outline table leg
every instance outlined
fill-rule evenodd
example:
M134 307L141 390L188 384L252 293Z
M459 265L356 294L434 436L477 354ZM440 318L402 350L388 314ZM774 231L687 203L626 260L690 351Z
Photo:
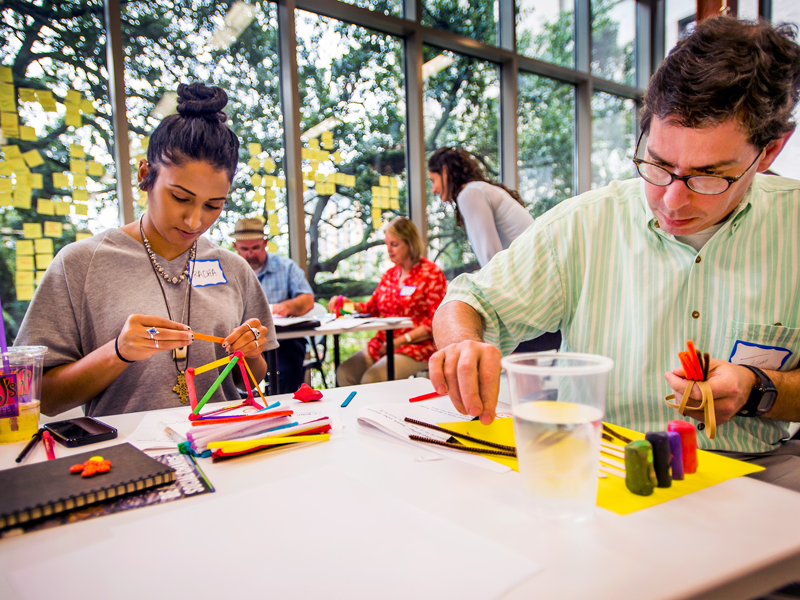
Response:
M394 358L394 349L393 332L389 329L386 333L386 341L387 363L387 379L392 382L395 379Z
M276 395L280 393L278 378L278 368L277 349L266 351L266 355L268 370L268 374L267 395Z
M336 378L336 372L338 369L340 362L340 355L339 334L335 334L333 337L334 343L334 366L335 382L335 386L338 387L338 381Z

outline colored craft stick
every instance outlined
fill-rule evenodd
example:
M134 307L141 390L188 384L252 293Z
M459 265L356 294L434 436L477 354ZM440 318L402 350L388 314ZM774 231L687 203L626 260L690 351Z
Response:
M266 399L260 389L258 383L252 373L246 360L242 356L242 360L244 364L245 368L251 379L255 388L258 392L263 402L265 407L269 408L268 403Z
M241 375L246 389L247 397L245 400L245 402L252 405L254 401L254 399L250 384L250 381L247 375L247 373L243 364L244 360L242 356L242 360L238 362L239 366Z
M687 346L689 357L696 374L702 377L702 363L698 361L697 352L692 340L687 340Z
M707 380L705 375L706 371L706 367L704 362L703 361L701 353L698 351L696 351L696 355L699 365L700 370L702 377L703 380Z
M330 439L330 434L326 433L324 434L318 434L265 438L257 440L239 441L228 441L212 442L208 444L208 448L212 450L220 450L224 453L233 452L241 452L245 450L251 450L258 447L319 441L326 441Z
M194 374L198 375L224 365L228 363L233 359L229 356L217 360L202 366L194 368Z
M190 459L193 463L198 473L201 477L209 489L210 492L215 492L215 488L208 479L193 456L189 454Z
M200 340L212 342L216 343L220 343L224 342L224 338L220 337L203 334L193 332L193 336L195 340Z
M445 394L440 394L437 392L430 393L415 397L409 399L409 402L418 402L442 396Z
M696 375L693 364L690 359L687 351L682 351L677 353L683 369L685 373L686 379L692 380L696 380Z
M292 410L288 410L275 413L262 414L258 413L254 414L230 416L210 417L203 417L192 420L192 426L198 426L215 425L225 423L234 423L248 421L255 421L278 416L289 416L293 414Z
M352 391L341 405L341 407L347 407L356 394L356 391Z
M194 380L195 370L192 368L187 368L184 373L186 380L187 390L190 401L190 405L193 411L196 409L197 403L196 389L194 384Z
M241 354L237 352L234 354L229 363L212 385L200 401L194 411L194 414L199 414L199 412L205 404L211 397L213 393L221 384L223 380L227 377L238 361ZM196 368L194 372L198 372Z
M709 353L704 353L704 359L703 363L704 367L704 380L708 380L709 371L710 369L710 357Z

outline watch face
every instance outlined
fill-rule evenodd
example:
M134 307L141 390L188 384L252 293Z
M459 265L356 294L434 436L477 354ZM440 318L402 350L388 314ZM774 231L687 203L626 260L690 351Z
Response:
M773 406L777 398L777 391L773 390L765 390L763 393L760 401L757 408L757 412L760 414L764 414L770 410Z

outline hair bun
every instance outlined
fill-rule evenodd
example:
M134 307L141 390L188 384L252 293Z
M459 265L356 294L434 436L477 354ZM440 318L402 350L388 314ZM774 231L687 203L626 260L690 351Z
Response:
M193 83L189 85L183 84L178 85L178 101L177 110L180 115L184 117L207 118L215 118L224 123L226 119L226 114L220 111L227 105L228 97L225 91L215 86L207 86L201 83Z

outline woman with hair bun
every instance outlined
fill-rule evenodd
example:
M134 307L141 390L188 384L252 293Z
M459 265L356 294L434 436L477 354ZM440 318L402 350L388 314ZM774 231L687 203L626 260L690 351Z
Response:
M508 248L513 241L533 223L533 219L526 209L518 192L488 178L477 160L462 148L443 147L433 152L428 162L429 177L432 183L432 192L440 197L443 202L449 202L454 205L457 224L465 228L469 241L481 267L485 266L497 252Z
M238 161L239 140L225 123L227 96L222 89L197 83L178 86L178 113L164 118L151 136L146 160L141 160L138 169L139 188L148 193L148 209L139 220L62 248L48 268L29 307L16 340L18 345L46 345L41 403L42 412L51 416L81 405L87 415L97 416L178 406L186 402L184 369L204 365L241 350L257 380L263 379L267 371L262 352L277 347L269 306L250 266L237 254L218 248L203 236L224 209ZM212 402L240 398L235 384L228 377L212 396ZM194 378L198 390L208 389L219 374L213 369ZM222 345L203 341L193 343L193 331L225 338Z

